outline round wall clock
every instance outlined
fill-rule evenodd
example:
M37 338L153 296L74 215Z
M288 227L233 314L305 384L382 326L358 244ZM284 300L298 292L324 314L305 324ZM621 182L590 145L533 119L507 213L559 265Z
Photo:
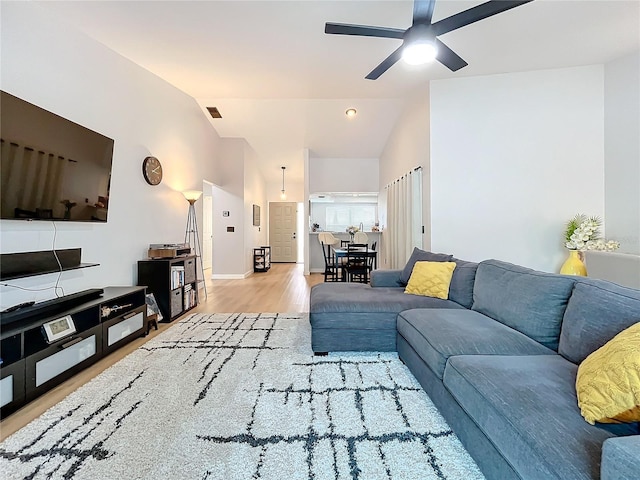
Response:
M153 185L157 185L161 182L162 178L162 167L159 161L156 157L150 156L144 159L142 166L143 175L148 184Z

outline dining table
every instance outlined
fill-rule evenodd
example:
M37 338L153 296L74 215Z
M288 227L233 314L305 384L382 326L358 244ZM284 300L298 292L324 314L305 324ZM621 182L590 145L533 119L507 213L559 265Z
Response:
M363 257L373 258L373 270L377 269L377 251L369 249L366 252L362 249L351 249L351 254L357 253L355 254L361 253ZM340 258L346 258L348 253L348 249L340 247L340 248L333 247L334 256L336 265L340 265Z

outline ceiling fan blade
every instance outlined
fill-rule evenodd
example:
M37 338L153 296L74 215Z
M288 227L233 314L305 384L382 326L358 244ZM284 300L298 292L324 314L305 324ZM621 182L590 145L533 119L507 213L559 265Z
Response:
M436 58L439 62L454 72L468 65L469 64L441 41L438 39L436 39L436 46L438 52Z
M441 35L489 17L519 6L529 3L534 0L521 0L517 1L507 0L492 0L469 9L437 22L433 24L433 30L436 35Z
M364 78L371 80L376 80L400 59L402 51L403 46L401 46L397 49L382 62L373 70Z
M362 36L386 38L403 39L406 30L392 28L372 26L331 23L325 23L325 33L328 34L351 35Z
M433 12L435 4L435 0L414 0L413 17L413 25L420 23L431 24Z

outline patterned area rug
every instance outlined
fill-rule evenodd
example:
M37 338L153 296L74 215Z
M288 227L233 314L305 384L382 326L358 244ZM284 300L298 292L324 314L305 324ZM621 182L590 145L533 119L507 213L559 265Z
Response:
M483 479L481 473L412 375L394 354L339 354L314 358L310 349L310 328L307 315L265 314L195 314L170 328L92 380L0 445L0 470L3 478L152 479L242 480L253 479L304 480L374 479L423 480Z

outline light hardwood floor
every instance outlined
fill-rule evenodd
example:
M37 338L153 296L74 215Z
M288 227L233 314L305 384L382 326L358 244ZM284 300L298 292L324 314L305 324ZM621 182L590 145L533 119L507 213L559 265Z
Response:
M302 265L292 264L273 264L271 269L264 273L256 273L243 280L207 280L207 288L208 298L205 299L204 291L200 290L200 304L188 313L238 313L247 312L296 313L309 311L309 295L311 286L323 282L323 276L319 273L304 277ZM152 338L180 320L178 319L171 324L160 323L158 331L153 330L149 336L137 339L103 358L94 364L23 407L0 422L0 441L24 426L81 386Z

